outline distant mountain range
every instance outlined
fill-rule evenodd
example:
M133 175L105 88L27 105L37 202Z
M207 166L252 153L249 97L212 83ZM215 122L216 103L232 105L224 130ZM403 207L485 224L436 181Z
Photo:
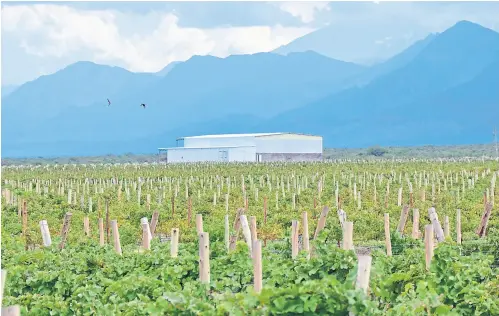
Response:
M287 131L323 135L325 147L353 147L377 145L405 145L482 143L491 142L493 126L499 127L499 33L467 21L462 21L440 34L431 34L385 62L369 67L333 59L312 51L305 51L286 54L262 53L221 58L210 56L195 56L184 62L170 64L157 74L133 73L120 68L80 61L57 72L24 84L2 98L2 154L7 157L75 155L92 155L155 152L158 147L174 146L176 137L200 134ZM139 106L145 102L146 110Z

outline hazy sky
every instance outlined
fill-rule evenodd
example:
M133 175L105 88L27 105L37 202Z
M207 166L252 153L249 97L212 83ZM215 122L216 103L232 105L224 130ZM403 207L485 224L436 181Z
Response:
M155 2L22 2L10 3L2 2L2 84L20 84L44 74L49 74L79 60L89 60L98 63L120 66L132 71L157 72L172 61L183 61L194 55L214 55L222 57L232 54L252 53L272 50L310 32L329 25L349 32L349 28L363 31L363 36L373 36L372 41L388 41L394 36L388 29L398 30L395 36L404 36L414 41L432 32L441 32L460 20L467 19L499 31L499 3L473 2L410 3L366 2L174 2L167 3ZM379 36L381 29L384 36Z

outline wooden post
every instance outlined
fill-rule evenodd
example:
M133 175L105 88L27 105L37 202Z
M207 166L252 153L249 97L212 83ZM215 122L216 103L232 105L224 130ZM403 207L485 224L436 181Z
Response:
M354 249L353 242L353 222L345 222L345 225L343 231L343 249L346 250L352 250Z
M292 222L291 231L291 243L292 253L292 257L294 260L297 256L299 251L298 244L299 227L299 223L297 220L293 220Z
M234 224L233 225L235 234L232 237L231 235L230 244L230 250L234 250L236 246L236 244L238 237L239 231L241 226L240 217L244 212L244 209L240 208L239 208L235 218Z
M89 217L87 216L85 216L83 220L84 224L84 232L85 236L90 237L90 232L89 221Z
M492 203L488 202L485 210L482 216L479 226L476 231L476 234L480 237L485 237L486 235L486 231L488 224L489 219L491 215L492 207Z
M251 257L252 253L252 243L251 234L249 226L246 215L241 215L240 218L241 225L243 232L244 237L249 249L249 254Z
M404 235L403 234L407 220L409 213L409 206L405 204L401 212L400 220L398 225L397 230L400 235Z
M22 234L25 239L26 237L26 242L29 242L27 241L28 229L28 217L27 206L27 202L25 201L23 201L22 214L21 212L22 220Z
M318 236L320 232L324 229L326 222L326 218L329 211L329 207L325 206L322 211L320 216L316 230L314 236L314 240L317 239Z
M40 226L43 243L44 247L50 247L51 245L51 239L50 232L48 228L48 224L46 220L43 220L39 222Z
M306 253L307 259L310 259L310 247L308 223L308 214L306 211L302 213L302 217L303 233L302 237L303 245L303 249Z
M444 234L445 238L449 237L450 235L449 218L450 217L446 216L444 218Z
M229 220L229 215L225 215L224 217L225 239L225 244L227 251L228 253L230 249L230 237Z
M198 235L203 232L203 223L202 214L196 214L196 230Z
M104 226L104 222L103 218L99 218L98 220L99 232L99 236L100 246L104 246L105 244L105 237Z
M201 232L199 235L199 279L201 283L205 283L210 284L210 274L209 251L209 234L206 232Z
M418 209L414 209L413 212L413 219L412 238L414 239L418 239L420 238L419 225L419 211Z
M18 305L12 305L14 306L2 307L1 310L1 315L4 316L19 316L21 315L20 310L20 306Z
M152 236L154 236L158 221L159 217L159 210L158 212L157 210L153 212L150 225L150 231Z
M456 239L458 240L456 240L458 244L461 244L462 240L461 231L461 210L459 209L457 210L456 219L456 235L457 233Z
M262 245L260 240L256 240L254 241L253 250L253 255L252 253L253 261L254 283L254 289L256 293L260 293L262 289Z
M443 230L438 219L438 216L436 212L434 207L431 207L428 211L430 219L434 228L436 236L438 242L442 242L445 239Z
M3 296L5 285L7 273L7 270L3 269L1 269L0 292L0 305L3 306L2 302L3 300ZM3 315L3 310L1 314Z
M256 216L250 216L250 222L251 240L253 241L257 240L257 229Z
M146 220L145 224L141 219L142 233L142 246L144 250L150 250L150 242L151 242L148 224L147 219Z
M370 275L371 266L372 262L372 257L370 256L359 256L358 259L358 266L357 270L356 287L357 289L361 289L364 293L368 294Z
M344 210L340 209L337 211L340 224L340 225L343 230L344 224L344 223L346 220L346 212Z
M178 255L178 250L179 234L179 230L178 228L174 228L172 229L171 238L171 256L172 258L176 258Z
M117 220L111 220L112 231L114 244L115 251L120 255L122 255L122 251L120 242L120 238L118 228Z
M433 256L434 246L434 236L433 238L434 232L434 228L432 224L425 226L425 253L426 269L429 270L431 262Z
M389 213L385 213L384 216L384 220L385 238L385 242L387 254L387 256L392 256L392 251L390 233L390 228L389 217Z
M69 212L65 214L62 231L61 232L61 241L59 245L59 248L62 249L64 248L69 230L70 226L70 220L72 216L72 213L69 213Z
M140 220L140 225L142 228L142 225L147 224L147 233L149 240L150 243L152 239L151 228L149 226L149 220L148 222L147 217L142 217Z

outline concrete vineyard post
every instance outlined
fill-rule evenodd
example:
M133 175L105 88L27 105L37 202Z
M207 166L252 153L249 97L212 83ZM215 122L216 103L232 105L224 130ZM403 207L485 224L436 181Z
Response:
M250 257L252 254L252 244L251 233L249 227L248 221L246 215L241 215L240 218L241 226L243 231L243 235L248 246Z
M44 247L50 247L51 245L51 239L50 232L48 226L48 224L46 220L39 221L41 233Z
M237 213L235 219L233 226L234 234L235 235L231 236L230 243L230 250L234 250L236 248L236 244L241 226L240 216L244 213L244 209L240 208L239 208Z
M257 240L257 227L256 216L250 216L250 222L251 240L253 241Z
M389 213L385 213L384 216L384 221L385 239L385 244L386 248L387 256L392 256L392 251L390 233L390 228L389 217Z
M299 223L297 220L293 220L292 222L291 231L291 243L292 253L292 257L294 260L297 256L299 251L298 244L299 227Z
M179 228L174 228L172 229L171 238L171 256L172 258L176 258L178 256L178 252L179 234Z
M70 226L70 220L72 216L72 213L69 213L69 212L65 214L62 231L61 232L61 241L59 245L59 248L62 249L64 248L69 230Z
M405 204L401 212L399 223L397 228L397 232L401 235L403 235L403 234L407 220L409 213L409 206Z
M99 218L98 220L99 234L99 240L100 246L104 246L105 244L105 237L104 226L104 222L103 218Z
M433 225L430 224L425 226L425 255L426 269L429 270L434 250L434 230Z
M198 235L203 232L203 223L202 214L196 214L196 230Z
M346 250L352 250L354 249L353 242L353 222L345 222L345 225L343 231L343 249Z
M209 250L209 234L206 232L202 232L198 234L199 238L199 279L201 283L210 284L210 273Z
M329 211L329 207L325 206L322 211L320 217L318 221L318 223L314 236L314 240L317 239L317 238L320 233L324 228L326 223L326 218Z
M88 216L84 216L83 222L84 224L84 232L85 236L90 237L90 233L89 218Z
M151 245L150 244L151 241L149 233L149 229L147 221L147 218L145 224L141 219L142 235L142 246L144 250L150 250Z
M252 253L253 261L254 285L254 289L256 293L260 293L262 289L262 283L263 285L262 278L262 245L260 240L255 240L253 246L253 255Z
M159 218L159 213L156 209L156 211L154 211L151 219L150 228L151 235L154 236L156 229Z
M450 235L449 218L450 217L446 216L444 218L444 234L445 238L449 237Z
M347 220L346 216L346 212L344 210L340 209L337 211L340 224L340 225L343 230L344 226L344 222Z
M310 244L309 235L308 218L308 214L307 212L303 212L302 215L302 220L303 232L302 239L303 245L303 249L306 253L307 259L310 259Z
M414 209L413 212L413 219L412 238L414 239L418 239L420 238L419 225L419 211L418 209Z
M370 275L372 261L372 257L370 256L359 256L358 261L357 275L356 282L356 288L361 290L365 293L368 294Z
M117 220L111 220L112 233L113 237L113 241L115 250L117 254L122 255L122 251L120 242L120 238L118 228Z
M429 216L430 219L434 228L436 236L438 242L442 242L445 239L443 230L440 223L438 219L438 216L434 207L433 207L428 210Z

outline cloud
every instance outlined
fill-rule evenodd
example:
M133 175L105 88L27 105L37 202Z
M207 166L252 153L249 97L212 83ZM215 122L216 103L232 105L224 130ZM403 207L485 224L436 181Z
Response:
M110 10L83 10L66 5L36 4L27 5L3 6L2 11L2 35L6 34L9 42L4 41L3 45L17 45L30 55L42 58L76 58L80 59L85 58L94 62L121 65L132 71L156 72L170 62L186 60L194 55L210 55L225 57L231 54L245 54L272 50L312 31L310 27L258 26L236 27L231 26L208 28L184 27L179 26L179 18L174 13L153 11L143 14Z
M290 14L294 17L300 18L303 23L310 23L314 21L316 13L322 11L330 11L329 2L317 2L311 1L309 2L279 2L280 9Z

